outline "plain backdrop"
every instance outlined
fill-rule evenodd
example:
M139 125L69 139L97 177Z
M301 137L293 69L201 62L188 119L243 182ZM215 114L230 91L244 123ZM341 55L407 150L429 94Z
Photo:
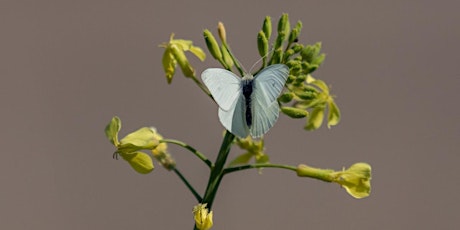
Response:
M164 137L182 140L200 150L214 161L224 131L217 117L217 106L178 71L171 85L167 85L161 65L162 50L158 45L169 40L172 31L179 38L193 40L196 45L205 48L201 30L207 28L215 32L219 20L226 25L229 42L236 56L248 70L259 58L255 39L265 16L272 15L274 26L282 13L289 13L292 26L300 19L304 25L300 39L300 43L322 42L326 60L314 76L328 82L342 112L342 122L330 130L325 127L313 132L302 130L306 120L292 120L283 115L266 137L266 150L272 162L295 165L302 163L325 168L341 169L361 160L373 166L371 197L355 200L337 185L300 177L289 171L266 168L261 175L252 170L230 174L224 178L214 205L215 229L458 229L460 200L459 151L460 147L459 102L460 18L458 1L185 1L123 1L113 0L51 1L15 1L1 0L0 5L0 140L1 144L0 177L0 229L193 229L192 207L198 203L177 177L159 166L149 175L136 174L123 160L112 160L113 148L102 131L113 115L119 116L123 123L121 136L144 126L155 126ZM170 150L182 171L199 192L204 192L208 174L207 168L189 152L171 145ZM198 73L209 67L220 67L211 57L203 63L189 56ZM242 152L234 147L231 158Z

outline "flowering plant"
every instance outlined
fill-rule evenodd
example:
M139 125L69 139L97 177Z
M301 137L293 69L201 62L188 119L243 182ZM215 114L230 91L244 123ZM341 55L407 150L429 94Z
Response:
M121 128L121 120L115 116L110 121L105 130L106 136L115 147L114 158L122 157L138 173L147 174L154 170L153 158L166 169L175 173L196 198L197 204L193 209L195 224L193 228L203 230L212 228L213 203L221 181L226 174L247 169L278 168L294 171L299 177L307 177L340 184L353 198L363 198L369 196L370 192L371 166L366 163L358 163L354 164L346 170L337 171L329 169L316 168L302 164L295 166L271 163L264 147L264 141L263 137L254 140L251 136L245 137L235 136L230 130L226 130L217 158L214 162L208 159L206 155L189 145L177 140L163 138L154 127L143 127L119 140L118 133ZM272 20L268 16L263 20L262 28L257 35L257 46L262 62L261 67L254 75L270 65L284 65L287 71L283 88L275 103L280 112L291 118L298 119L306 118L304 129L310 131L320 128L326 119L328 129L340 123L340 111L328 86L324 81L313 77L312 73L321 65L325 58L325 54L321 53L321 43L310 45L303 45L298 42L302 26L300 20L292 29L287 14L283 14L278 22L276 37L272 37ZM189 78L206 94L214 101L214 96L202 82L197 78L195 69L191 65L185 53L190 52L202 61L206 58L205 52L188 40L176 39L172 33L169 41L160 45L164 50L162 62L168 84L171 84L178 65L185 77ZM204 194L199 194L180 171L168 150L168 144L178 145L188 150L201 160L210 170L208 183ZM218 23L218 36L220 40L220 45L210 30L204 30L203 34L209 53L228 71L235 71L241 75L245 75L241 66L231 51L223 23ZM235 144L244 151L227 164L230 149ZM245 121L252 118L246 114ZM247 102L251 102L245 94ZM247 126L252 125L248 121ZM248 104L245 108L250 109Z

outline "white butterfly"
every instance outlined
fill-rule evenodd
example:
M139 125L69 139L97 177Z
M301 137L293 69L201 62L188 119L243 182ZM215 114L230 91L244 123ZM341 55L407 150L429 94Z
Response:
M218 68L210 68L205 70L201 76L203 81L211 93L219 108L218 116L221 123L226 129L235 135L244 138L250 135L255 138L260 137L266 133L272 127L279 117L279 107L277 99L280 94L289 75L289 68L283 64L275 64L262 69L254 78L251 74L247 74L242 78L227 70Z

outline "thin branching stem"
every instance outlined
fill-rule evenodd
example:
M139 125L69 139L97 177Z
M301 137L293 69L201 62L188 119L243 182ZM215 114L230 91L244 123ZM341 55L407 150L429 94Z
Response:
M232 167L225 168L223 171L223 173L224 175L232 172L246 170L246 169L263 168L275 168L286 169L294 171L297 171L297 167L288 165L277 164L265 163L261 163L259 164L250 164Z
M211 161L203 154L194 148L187 144L183 142L177 140L169 139L163 139L159 141L161 142L174 144L182 147L188 150L194 154L200 159L210 168L212 168L213 165Z
M192 193L195 197L197 199L198 203L201 203L202 201L202 197L198 194L194 188L183 175L177 168L174 168L173 170L176 174L182 181Z

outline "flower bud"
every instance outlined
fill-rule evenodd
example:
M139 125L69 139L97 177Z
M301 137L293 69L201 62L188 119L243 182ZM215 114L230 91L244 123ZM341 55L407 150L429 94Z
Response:
M289 18L288 14L285 13L284 15L283 13L279 20L278 25L278 34L283 33L286 35L289 34L290 26Z
M282 103L286 103L290 102L293 98L294 97L293 93L289 92L282 94L279 98L278 96L278 100Z
M222 59L222 54L218 44L216 40L212 34L209 30L205 29L203 34L204 36L205 41L209 51L211 54L216 60L221 61Z
M288 43L291 43L296 42L301 31L302 27L302 22L300 21L298 21L295 28L292 29L290 33L288 41L290 42Z
M226 40L226 31L223 23L221 22L219 22L218 25L218 33L220 38L223 43L224 43L228 42Z
M281 110L282 112L292 118L298 119L299 118L303 118L307 116L308 114L308 112L306 110L298 108L290 107L282 107Z
M265 35L268 41L270 39L272 31L272 25L271 18L270 16L266 16L262 26L262 30Z
M258 50L261 57L265 57L268 53L269 46L267 37L263 31L259 31L257 38L257 40Z
M198 230L210 230L213 225L213 212L208 210L207 207L206 209L207 204L197 204L193 209L194 218L195 222L195 225Z
M234 66L234 62L226 47L223 45L221 46L222 56L223 60L227 68L232 68Z

